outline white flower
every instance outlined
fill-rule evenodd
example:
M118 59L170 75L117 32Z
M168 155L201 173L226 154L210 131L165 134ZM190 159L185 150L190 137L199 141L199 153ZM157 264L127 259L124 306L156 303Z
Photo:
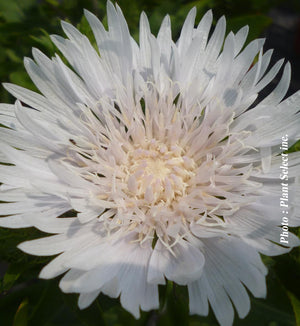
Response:
M131 37L121 10L107 2L108 32L93 14L85 12L96 39L100 56L85 36L68 23L63 22L62 27L68 39L52 35L53 41L71 65L71 70L57 55L50 60L38 50L33 50L34 61L25 58L25 68L42 95L15 85L5 84L5 88L18 99L14 105L1 104L1 123L10 128L1 128L0 161L8 164L0 166L1 199L1 226L13 228L33 227L55 235L19 244L20 250L35 255L59 255L41 270L40 277L48 279L66 272L59 283L63 292L79 292L79 308L88 307L100 292L120 299L122 306L138 318L141 309L147 311L159 307L158 284L165 284L166 279L188 286L190 313L207 316L210 304L221 326L232 325L234 317L233 304L240 318L245 317L251 308L246 286L255 297L263 298L266 294L265 278L267 270L258 254L279 255L300 244L298 238L290 232L285 247L280 244L282 210L279 205L280 192L281 137L287 134L291 145L299 136L299 117L300 91L283 101L290 80L290 64L285 65L281 80L273 92L259 103L255 102L259 93L275 76L284 62L280 61L267 72L272 50L262 54L263 39L258 39L243 48L249 28L245 27L235 34L231 33L225 38L225 17L219 20L211 36L212 12L208 12L194 29L195 8L188 14L177 42L172 42L170 18L166 16L156 37L152 35L146 15L141 14L139 46ZM289 154L289 226L300 225L296 195L299 191L299 153ZM59 217L69 211L74 211L74 217ZM257 63L251 65L258 54Z

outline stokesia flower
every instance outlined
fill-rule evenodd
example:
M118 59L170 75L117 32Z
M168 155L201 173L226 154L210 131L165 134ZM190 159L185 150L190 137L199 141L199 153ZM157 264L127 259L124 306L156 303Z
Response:
M141 310L148 311L159 307L158 284L166 284L166 279L188 287L190 314L208 315L209 304L221 326L232 325L234 318L234 306L241 319L249 312L250 302L246 287L256 298L266 297L266 270L259 253L272 256L286 253L299 244L298 238L289 232L287 244L280 244L282 210L279 205L280 191L281 138L287 134L291 145L299 135L299 117L300 91L283 101L290 81L290 63L285 64L280 82L270 95L258 102L258 94L279 72L283 59L268 69L272 51L262 52L263 40L258 38L244 48L248 27L244 27L235 34L231 32L225 39L225 17L219 19L211 35L212 13L208 11L195 29L196 8L189 11L177 43L172 42L170 16L165 16L157 36L152 35L146 15L141 13L138 45L131 36L120 8L107 2L108 31L92 13L84 11L94 34L99 49L94 48L86 37L70 24L61 22L68 39L55 35L51 39L68 61L67 66L58 55L49 59L37 49L33 49L33 60L25 58L25 68L41 94L10 84L3 85L17 99L14 105L1 104L1 123L9 128L1 128L1 162L10 164L1 165L1 215L0 226L12 228L34 227L53 235L21 243L18 248L32 255L59 255L41 270L40 277L46 279L65 273L59 284L62 291L80 293L78 307L84 308L90 305L101 292L111 297L120 297L121 305L138 319ZM289 157L289 226L300 225L296 195L299 191L299 153L291 153ZM65 212L73 212L73 217L63 217Z

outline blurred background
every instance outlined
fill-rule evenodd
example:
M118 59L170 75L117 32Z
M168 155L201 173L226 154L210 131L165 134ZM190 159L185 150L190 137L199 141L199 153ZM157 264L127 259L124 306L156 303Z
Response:
M157 311L142 313L141 320L136 320L120 306L119 301L101 295L91 307L80 312L76 305L77 295L63 294L58 287L59 278L47 281L37 279L39 271L51 258L29 256L20 252L16 247L19 242L46 235L34 229L15 230L0 229L0 323L4 326L97 326L101 325L110 326L133 325L158 326L207 326L218 325L212 313L207 317L188 316L188 296L185 288L170 283L160 289L161 308ZM119 0L118 3L122 9L126 18L132 35L138 40L139 16L142 10L147 13L153 33L156 34L163 18L166 14L170 14L174 41L178 38L182 24L189 10L195 5L198 10L196 23L208 9L213 9L215 22L222 14L226 16L228 29L235 32L245 25L249 25L250 31L247 42L259 37L266 37L265 50L275 48L271 64L284 57L292 64L292 78L289 95L300 89L300 0L202 0L196 1L174 0L161 1L157 0ZM76 26L93 41L93 37L86 20L82 15L84 7L96 14L102 21L106 22L106 1L91 0L0 0L0 82L11 82L35 90L37 90L28 77L23 66L23 56L31 56L31 47L37 47L50 57L59 52L50 41L49 34L63 35L60 25L60 20L66 20ZM276 257L262 257L269 270L267 279L268 295L266 300L251 298L252 309L244 320L235 319L234 326L300 326L300 250L297 248L287 255ZM13 98L0 86L0 101L13 103ZM269 93L279 80L280 75L263 92Z

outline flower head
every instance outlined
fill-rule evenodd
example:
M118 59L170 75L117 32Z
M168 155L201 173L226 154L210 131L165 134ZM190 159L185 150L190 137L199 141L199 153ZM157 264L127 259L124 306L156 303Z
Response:
M300 91L284 101L290 78L290 64L285 65L281 80L272 93L260 102L255 101L259 93L276 75L283 63L282 59L268 70L271 52L262 53L263 39L255 40L244 48L248 27L225 37L225 18L220 18L209 38L212 21L212 11L207 12L195 29L195 8L188 14L177 42L172 42L170 18L166 16L156 37L152 36L146 14L141 15L139 45L130 36L126 22L119 7L107 2L108 32L92 13L84 12L96 38L99 54L84 35L70 24L62 22L67 39L54 35L52 40L69 62L69 67L57 55L50 60L38 50L33 50L34 61L26 58L24 67L42 94L36 93L15 85L5 84L6 89L17 98L15 105L0 105L0 122L8 128L1 128L1 161L8 164L0 166L2 214L0 225L13 228L34 227L54 235L20 244L19 249L34 255L59 255L41 270L40 277L47 279L65 273L60 282L62 291L80 293L78 306L85 309L101 293L120 298L122 306L138 318L140 311L158 308L158 284L165 284L166 279L188 286L191 314L207 315L210 304L221 326L231 325L234 317L233 304L241 318L248 314L250 303L246 288L256 297L264 297L266 293L265 278L267 270L258 254L279 255L300 244L298 238L289 232L287 244L280 245L281 208L279 200L281 191L279 173L282 136L287 134L291 144L298 138ZM293 152L289 157L289 225L299 225L299 207L295 200L299 187L299 155ZM62 217L69 211L73 212L73 217Z

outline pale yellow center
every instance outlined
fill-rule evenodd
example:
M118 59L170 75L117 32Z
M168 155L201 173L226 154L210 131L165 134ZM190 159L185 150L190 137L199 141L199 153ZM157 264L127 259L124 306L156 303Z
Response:
M190 185L190 179L194 174L195 164L193 160L184 155L184 151L179 145L167 146L153 139L151 141L147 141L143 148L137 148L128 154L127 187L128 193L134 196L138 199L142 199L149 204L155 204L162 202L169 204L186 194Z

